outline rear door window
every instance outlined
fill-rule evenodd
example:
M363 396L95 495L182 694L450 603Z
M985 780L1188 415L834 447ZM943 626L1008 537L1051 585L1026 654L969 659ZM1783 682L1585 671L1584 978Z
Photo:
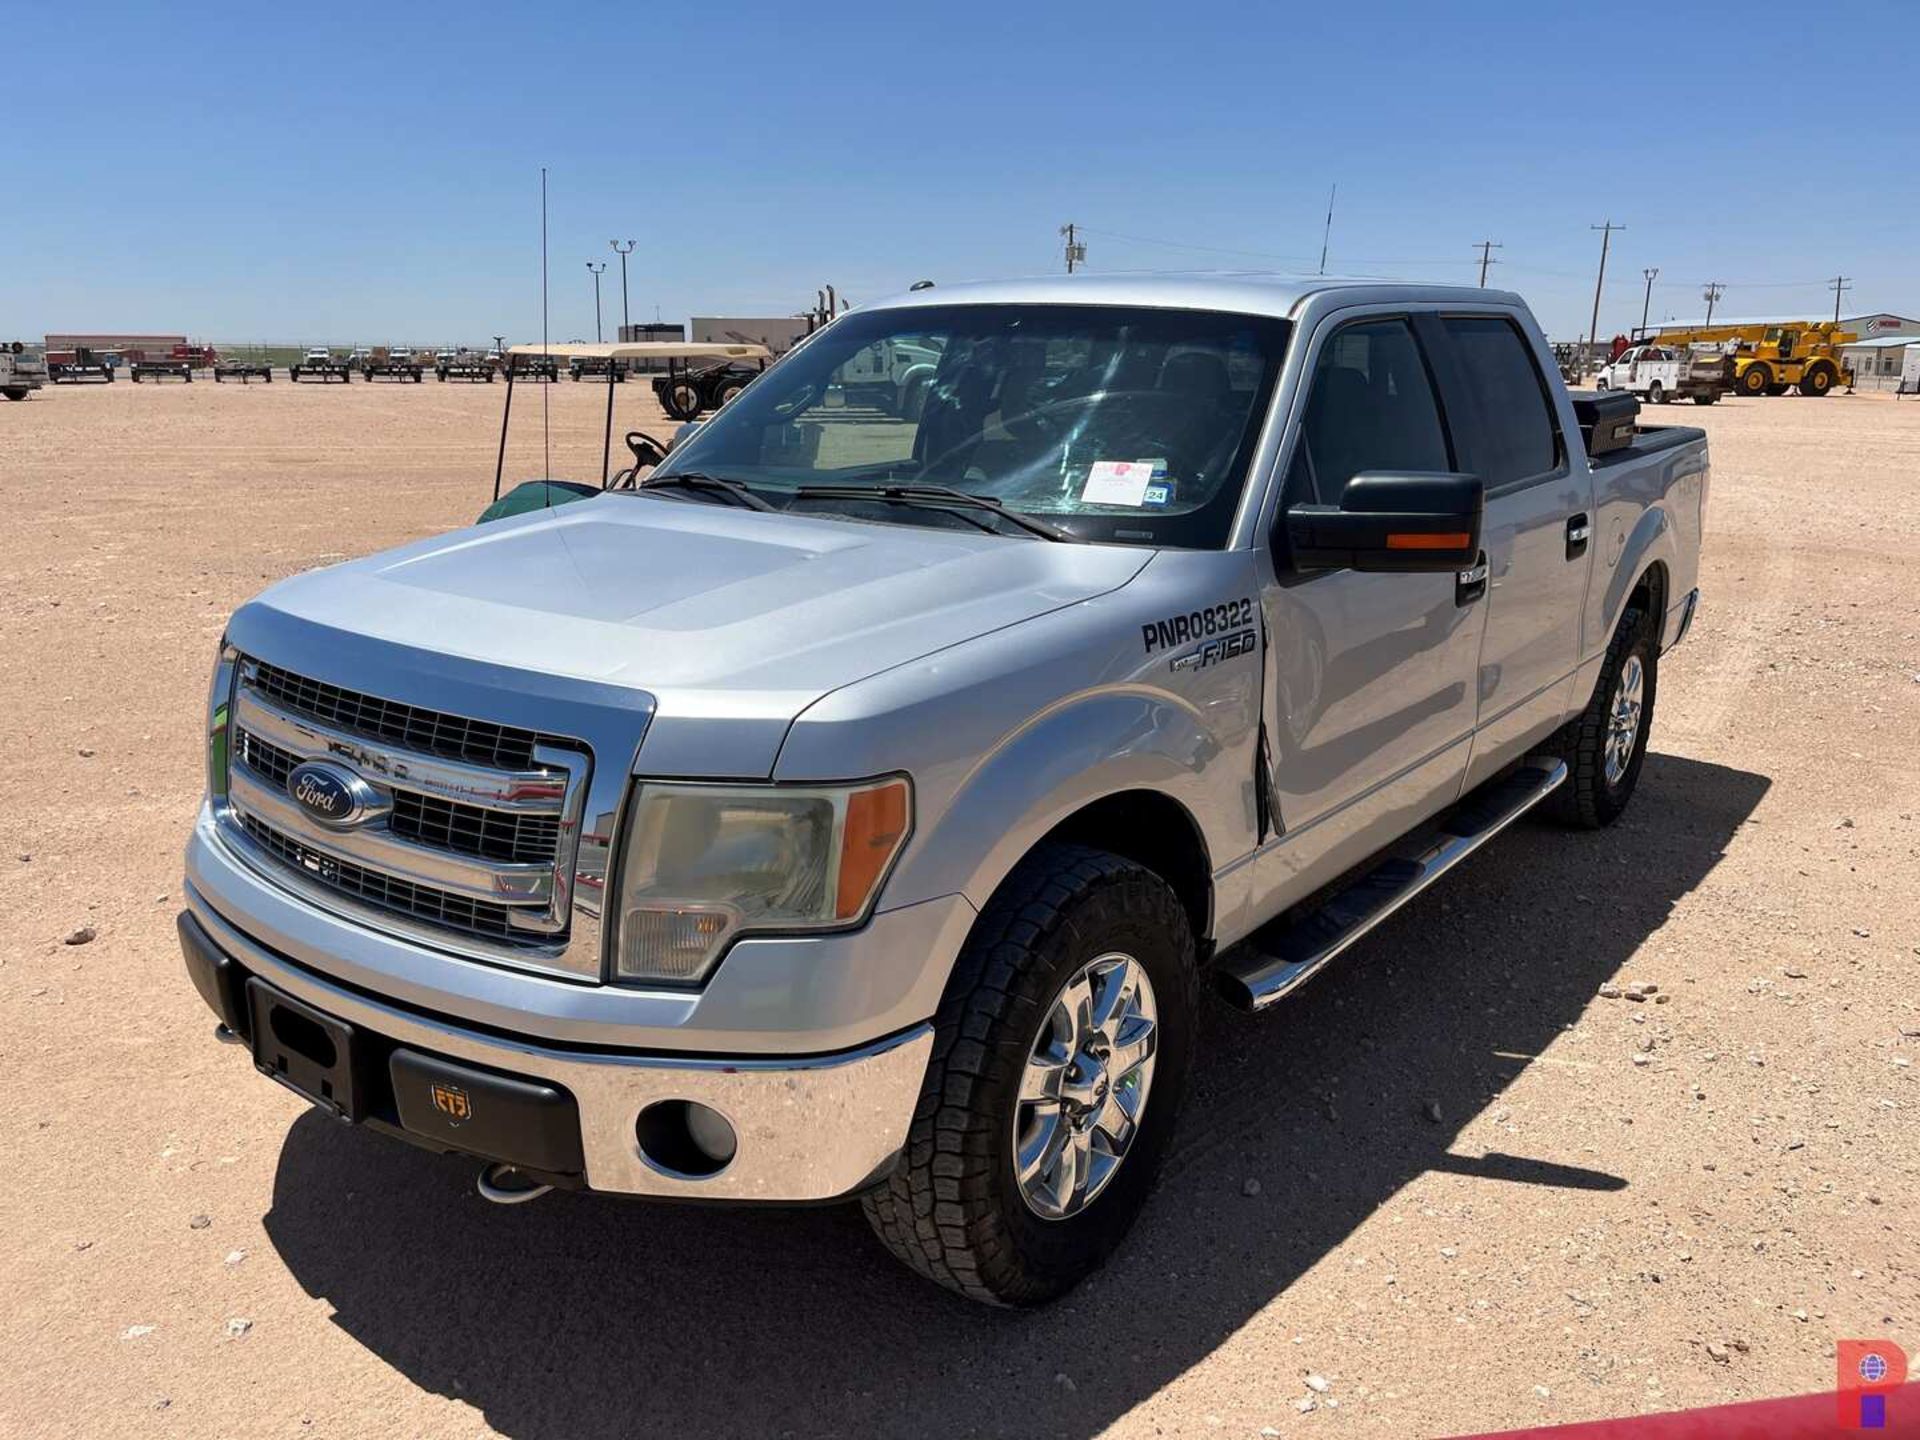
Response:
M1558 428L1545 385L1525 337L1511 320L1501 316L1446 316L1440 321L1452 343L1462 382L1476 401L1477 423L1474 428L1471 462L1489 490L1546 476L1558 468L1563 452ZM1658 353L1650 349L1640 354L1641 361L1653 361Z

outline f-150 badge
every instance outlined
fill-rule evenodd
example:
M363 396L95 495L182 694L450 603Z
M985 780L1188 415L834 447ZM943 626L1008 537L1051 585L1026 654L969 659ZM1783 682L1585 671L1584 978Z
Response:
M1221 661L1254 651L1257 641L1255 631L1250 628L1208 640L1171 659L1168 667L1174 672L1203 669Z

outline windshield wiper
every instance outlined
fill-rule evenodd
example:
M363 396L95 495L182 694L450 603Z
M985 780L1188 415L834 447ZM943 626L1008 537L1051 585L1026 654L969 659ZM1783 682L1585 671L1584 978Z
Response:
M778 509L741 482L700 472L688 471L649 478L635 486L636 490L682 488L704 493L727 496L731 501L747 508L764 512L774 512Z
M861 499L947 510L971 508L989 511L996 517L1032 534L1051 541L1067 543L1085 543L1082 538L1060 527L1007 508L999 499L936 484L914 483L870 486L853 484L800 485L793 492L795 499Z

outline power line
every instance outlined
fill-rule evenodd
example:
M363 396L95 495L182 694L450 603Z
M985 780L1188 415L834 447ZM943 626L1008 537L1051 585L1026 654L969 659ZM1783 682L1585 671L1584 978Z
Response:
M1480 250L1480 263L1479 282L1480 288L1485 288L1486 284L1488 268L1491 263L1499 263L1492 260L1490 254L1491 249L1504 248L1500 243L1484 240L1474 247Z

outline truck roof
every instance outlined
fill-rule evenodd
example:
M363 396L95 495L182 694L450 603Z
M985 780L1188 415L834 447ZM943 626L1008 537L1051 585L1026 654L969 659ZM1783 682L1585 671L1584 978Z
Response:
M1288 317L1309 297L1332 290L1352 291L1358 303L1416 303L1448 300L1520 306L1525 303L1513 292L1458 285L1398 282L1366 277L1299 276L1257 272L1157 273L1051 276L934 286L887 297L860 308L957 304L1097 304L1211 310Z

